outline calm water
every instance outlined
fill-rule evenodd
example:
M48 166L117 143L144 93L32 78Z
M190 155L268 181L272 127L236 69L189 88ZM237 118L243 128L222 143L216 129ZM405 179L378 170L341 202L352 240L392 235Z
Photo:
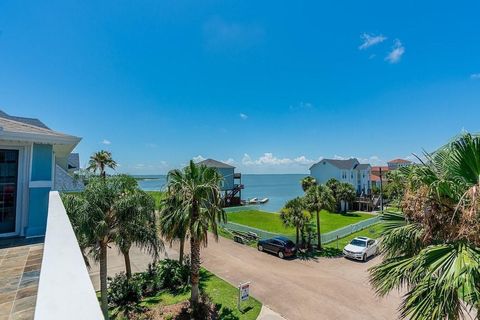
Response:
M300 183L301 179L307 175L300 174L242 174L242 182L246 188L242 192L242 199L247 200L256 197L260 199L265 198L269 198L269 201L266 204L255 206L262 210L275 212L282 208L286 201L303 194ZM162 190L166 182L166 176L141 176L146 180L139 180L140 187L144 190L150 191L155 190Z

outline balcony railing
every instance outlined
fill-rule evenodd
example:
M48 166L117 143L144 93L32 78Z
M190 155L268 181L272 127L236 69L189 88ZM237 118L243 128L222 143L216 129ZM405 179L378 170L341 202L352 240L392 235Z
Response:
M71 320L98 319L104 319L82 255L75 235L58 192L51 191L49 197L48 217L44 248L35 313L35 320L54 320L67 319Z

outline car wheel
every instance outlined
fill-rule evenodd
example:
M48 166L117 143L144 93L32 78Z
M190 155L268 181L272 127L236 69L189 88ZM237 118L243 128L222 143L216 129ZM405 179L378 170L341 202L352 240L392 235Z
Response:
M284 259L284 257L285 257L283 252L281 251L278 252L278 257L282 259Z
M366 252L363 256L362 260L365 262L367 261L367 256Z
M262 245L258 245L258 250L262 252L264 249Z

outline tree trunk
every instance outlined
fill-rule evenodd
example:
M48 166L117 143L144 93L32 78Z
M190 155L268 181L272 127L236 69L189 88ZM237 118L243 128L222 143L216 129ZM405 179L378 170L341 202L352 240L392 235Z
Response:
M101 299L101 305L102 311L104 315L104 318L108 320L108 312L107 289L107 244L102 242L100 245L100 277Z
M191 296L190 303L193 310L193 314L195 315L197 311L198 307L200 291L199 293L199 274L201 262L200 257L200 241L197 236L193 229L193 225L198 222L199 218L199 210L198 205L196 201L194 201L192 207L192 212L190 224L190 234L191 256Z
M299 238L299 228L300 227L296 226L296 246L298 250Z
M199 300L199 282L200 258L200 241L191 236L190 238L191 248L191 297L190 301L193 309L196 310Z
M319 211L316 212L317 224L317 246L319 250L322 250L321 240L320 229L320 224Z
M183 265L184 255L185 238L183 237L184 238L180 238L180 242L179 255L179 261L180 265Z
M129 254L129 250L125 250L127 251L122 251L122 252L124 256L125 265L126 271L126 275L129 280L132 276L131 265Z

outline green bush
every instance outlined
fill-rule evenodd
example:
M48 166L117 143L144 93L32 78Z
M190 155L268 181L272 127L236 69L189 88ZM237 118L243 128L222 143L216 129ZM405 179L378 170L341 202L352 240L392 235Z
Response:
M134 278L128 279L123 272L118 274L113 278L108 278L108 301L109 307L124 315L127 319L131 319L134 314L141 312L144 308L140 306L140 303L143 295L141 286L139 281Z
M156 267L157 274L156 279L159 287L172 291L182 291L187 289L189 284L190 268L190 264L189 260L185 260L183 266L176 260L166 259L159 262Z

